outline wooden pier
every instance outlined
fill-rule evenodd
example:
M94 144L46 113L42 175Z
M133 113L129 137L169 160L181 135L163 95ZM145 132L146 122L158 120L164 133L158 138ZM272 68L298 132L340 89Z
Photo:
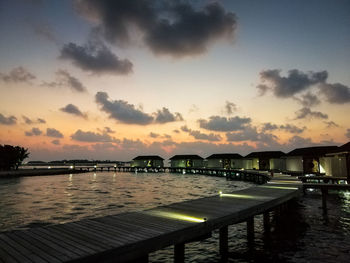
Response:
M208 238L213 230L219 229L219 250L222 258L226 259L228 252L228 225L247 221L247 238L251 241L254 237L254 216L264 214L264 227L269 228L270 212L278 209L300 194L301 184L297 179L284 176L275 178L269 183L230 193L221 193L215 196L197 199L155 208L139 212L131 212L68 223L34 228L23 231L17 231L0 234L0 262L127 262L131 261L142 262L148 262L148 254L174 244L174 262L185 262L185 244L197 240Z

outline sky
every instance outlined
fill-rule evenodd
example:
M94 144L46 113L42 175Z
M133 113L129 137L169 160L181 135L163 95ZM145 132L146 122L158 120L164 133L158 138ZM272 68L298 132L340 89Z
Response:
M281 150L287 152L300 147L328 145L342 145L350 140L350 7L349 0L233 0L221 1L199 0L52 0L0 0L0 144L20 145L29 149L31 160L91 159L128 161L138 155L157 155L168 158L176 154L198 154L203 157L216 153L238 153L245 155L253 151Z

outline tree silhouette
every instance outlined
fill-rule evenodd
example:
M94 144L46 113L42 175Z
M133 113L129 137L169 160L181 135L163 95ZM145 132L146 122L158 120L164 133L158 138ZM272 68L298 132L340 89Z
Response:
M21 165L24 159L28 157L29 155L28 149L18 146L4 145L0 145L0 170L5 170L18 169L19 165Z

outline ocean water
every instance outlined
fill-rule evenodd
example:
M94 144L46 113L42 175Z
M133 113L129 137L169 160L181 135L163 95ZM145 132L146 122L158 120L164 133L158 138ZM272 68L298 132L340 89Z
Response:
M253 186L248 182L227 181L223 178L189 174L190 175L160 173L155 174L140 173L136 174L132 173L99 172L80 174L14 178L0 178L0 232L26 229L38 226L74 221L85 218L115 214L130 211L136 211L158 206L217 194L221 190L225 192L229 192ZM307 195L294 202L288 211L284 211L277 221L271 212L272 228L270 234L264 233L262 225L262 216L255 216L255 244L248 244L246 238L246 227L245 223L229 226L229 262L350 262L350 192L330 193L328 200L329 211L327 216L322 214L320 193L316 191L308 191ZM198 242L186 244L186 262L219 262L220 258L218 246L218 233L214 232L211 238ZM150 254L150 262L173 262L173 246Z

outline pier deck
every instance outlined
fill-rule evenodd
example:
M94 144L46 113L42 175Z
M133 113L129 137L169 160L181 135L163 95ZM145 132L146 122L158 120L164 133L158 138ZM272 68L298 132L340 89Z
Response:
M158 250L171 245L175 245L175 262L184 262L184 243L202 239L216 229L220 229L220 251L223 256L227 250L227 226L233 224L246 221L252 230L253 216L264 213L264 220L267 213L299 195L301 187L300 182L294 179L290 180L286 177L275 178L271 183L229 193L223 193L219 195L182 202L138 212L132 212L62 224L40 227L22 231L17 231L0 234L0 262L125 262L134 260L147 262L148 253Z

